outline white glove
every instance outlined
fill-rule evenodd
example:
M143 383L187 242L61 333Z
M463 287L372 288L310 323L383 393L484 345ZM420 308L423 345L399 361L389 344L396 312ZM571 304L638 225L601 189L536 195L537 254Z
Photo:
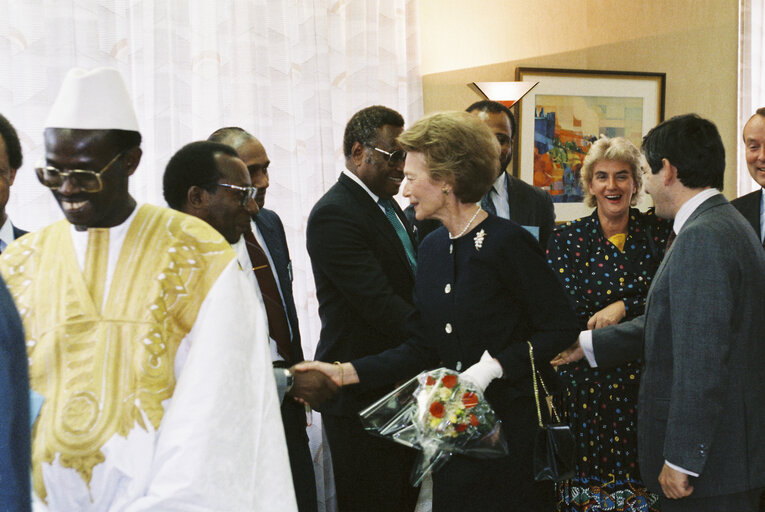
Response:
M494 379L502 377L503 373L503 369L499 362L490 355L488 351L484 351L483 355L479 361L461 373L461 377L468 380L477 386L483 392Z

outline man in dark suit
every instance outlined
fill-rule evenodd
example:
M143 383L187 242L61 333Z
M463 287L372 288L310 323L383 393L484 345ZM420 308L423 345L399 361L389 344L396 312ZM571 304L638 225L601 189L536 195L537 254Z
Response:
M591 365L608 366L643 357L644 365L638 401L638 442L640 470L646 485L661 496L662 511L756 512L759 495L765 487L765 414L765 386L759 362L765 359L765 252L749 226L721 194L725 166L724 149L718 131L712 123L692 114L670 119L650 131L642 143L650 169L644 181L647 192L653 197L658 216L674 219L675 239L670 245L648 292L644 315L632 321L580 334L580 343L557 357L552 364L569 362L586 355Z
M2 278L0 278L0 510L24 512L30 510L30 437L29 386L26 348L22 325L15 306Z
M743 130L743 137L745 145L745 156L748 169L752 177L761 188L734 200L730 203L739 210L752 226L765 247L765 106L758 109L746 124Z
M416 267L414 238L408 222L393 198L403 181L404 154L395 138L403 131L404 120L399 113L382 106L372 106L357 112L346 125L343 144L346 166L338 180L315 205L308 220L307 245L312 264L322 326L316 359L328 362L352 360L397 346L408 338L407 319L414 311L412 292ZM408 481L414 458L414 451L365 433L356 413L393 388L377 388L364 392L343 387L337 397L320 410L331 450L340 512L405 511L414 509L417 494Z
M0 114L0 253L12 241L26 233L12 224L5 210L9 197L10 188L14 182L17 170L22 166L22 152L19 139L16 130L6 118Z
M552 200L548 193L513 176L508 170L513 154L514 135L516 130L515 118L509 108L495 101L484 100L473 103L465 110L479 117L495 135L500 145L500 166L499 173L492 187L480 203L483 209L502 218L513 220L532 233L539 242L544 251L554 226L555 215ZM416 225L418 239L422 240L428 233L440 226L440 222L430 219L415 222L413 210L408 206L406 213L411 222Z
M290 367L303 359L290 280L287 271L289 260L281 222L272 226L267 218L260 230L262 237L271 241L267 246L261 239L259 254L265 258L264 249L271 256L259 265L253 264L249 244L258 243L248 238L252 235L252 215L260 216L265 211L259 211L257 188L251 185L252 163L248 169L240 156L249 154L247 147L240 153L231 145L208 141L201 141L187 145L176 153L168 164L164 178L164 191L166 200L171 207L203 219L219 231L236 250L238 259L264 303L269 300L267 285L272 285L271 292L283 294L280 304L265 305L269 326L270 346L276 381L281 396L287 394L317 405L334 392L336 386L317 372L298 374L294 380ZM305 408L290 397L282 402L281 411L298 508L302 512L317 510L315 479L306 430ZM283 326L284 339L276 339L279 326L274 324L275 311L270 306L281 306L281 319L289 323ZM269 283L262 282L257 272L268 272L271 277ZM280 285L276 285L275 275L279 276Z

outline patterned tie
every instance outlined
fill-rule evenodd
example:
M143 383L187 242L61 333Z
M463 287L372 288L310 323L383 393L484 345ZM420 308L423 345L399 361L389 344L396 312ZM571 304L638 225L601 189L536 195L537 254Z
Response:
M86 285L97 311L101 309L103 304L103 296L106 278L106 274L108 262L109 232L109 228L90 228L88 231L88 239L83 273Z
M390 199L381 199L377 201L384 209L387 218L393 227L404 248L409 263L414 273L416 273L417 266L415 256L414 248L410 238L406 230L397 215L394 209Z
M493 186L492 186L485 196L481 199L481 207L488 213L496 216L496 209L494 203L493 198L497 193Z
M289 326L279 290L266 254L251 231L244 233L245 241L252 267L258 282L265 305L268 319L270 337L276 341L277 351L287 362L291 361L290 339Z

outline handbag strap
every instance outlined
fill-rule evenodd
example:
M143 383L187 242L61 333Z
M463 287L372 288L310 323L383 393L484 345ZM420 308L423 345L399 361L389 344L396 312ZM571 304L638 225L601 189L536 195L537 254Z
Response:
M537 382L538 378L545 393L546 398L552 398L545 384L541 374L535 367L533 351L533 347L530 341L526 341L529 347L529 354L532 371L532 377L534 394L538 418L539 426L544 427L543 423L539 398L539 394ZM561 421L552 401L549 402L556 421L560 423Z

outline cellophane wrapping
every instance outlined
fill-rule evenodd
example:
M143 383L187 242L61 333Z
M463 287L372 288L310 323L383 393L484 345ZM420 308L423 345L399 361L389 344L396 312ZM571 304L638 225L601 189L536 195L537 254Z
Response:
M470 380L461 378L460 373L444 368L421 373L359 413L362 423L367 431L422 451L411 475L412 484L416 486L430 473L438 471L454 453L481 458L492 458L508 455L508 450L501 423L490 404L485 399L482 392Z

